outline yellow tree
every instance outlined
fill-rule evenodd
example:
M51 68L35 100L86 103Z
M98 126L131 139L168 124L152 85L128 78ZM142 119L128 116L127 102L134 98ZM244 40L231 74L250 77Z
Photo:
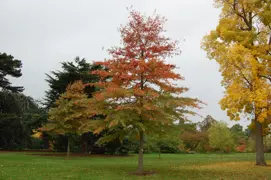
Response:
M90 131L90 122L92 118L95 114L92 107L91 102L88 97L84 92L85 85L80 81L75 82L75 83L68 86L65 93L64 92L56 102L56 107L50 109L49 114L48 123L43 126L40 130L55 134L81 134ZM68 136L67 154L69 157L70 151L70 136Z
M264 158L263 139L263 125L269 124L268 117L270 114L270 98L271 68L271 0L215 0L215 5L222 9L219 23L216 29L210 32L203 40L202 47L207 53L209 58L216 60L219 64L223 79L222 84L226 90L224 98L220 102L222 109L227 110L229 117L233 120L239 120L241 114L247 114L251 119L255 129L256 137L256 165L267 165Z

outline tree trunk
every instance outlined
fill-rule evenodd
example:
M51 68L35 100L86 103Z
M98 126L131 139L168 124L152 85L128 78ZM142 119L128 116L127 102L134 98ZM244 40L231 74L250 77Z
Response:
M264 155L264 151L263 136L263 132L262 123L261 123L256 120L255 119L256 127L256 134L255 132L256 136L256 165L258 165L265 166L266 164Z
M85 143L85 154L88 154L89 153L88 146L88 141L87 140L83 143Z
M138 163L137 173L143 173L143 153L144 137L144 132L142 131L140 131L140 138L139 142L140 142L139 146L139 150Z
M263 139L264 143L264 153L268 153L267 152L268 147L267 149L267 143L266 138Z
M92 150L93 146L92 140L91 140L89 145L88 143L88 153L92 154Z
M85 153L85 145L84 138L84 134L82 134L81 137L81 152L84 153Z
M81 139L82 153L87 154L88 152L88 139L87 134L82 134Z
M48 135L45 133L44 132L42 137L43 143L43 149L49 149L50 147L50 146L49 143L50 145Z
M67 156L70 156L70 137L68 137L67 150Z
M159 145L159 157L157 158L161 159L161 147Z

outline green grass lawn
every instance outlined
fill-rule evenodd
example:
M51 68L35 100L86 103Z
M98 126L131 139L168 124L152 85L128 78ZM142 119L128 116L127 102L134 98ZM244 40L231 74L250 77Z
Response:
M254 165L255 154L227 154L223 155L211 154L163 154L161 159L158 159L156 154L148 154L144 156L145 170L150 170L158 172L155 175L140 177L129 175L129 172L135 171L137 163L137 157L136 155L128 157L71 157L67 159L63 157L41 156L27 155L32 153L8 153L0 152L0 180L62 180L67 179L78 180L91 180L102 179L106 180L123 179L170 179L174 180L181 179L197 179L201 180L220 179L252 180L261 179L271 179L271 167L258 167ZM271 159L271 154L266 155L267 160ZM271 165L271 160L267 162Z

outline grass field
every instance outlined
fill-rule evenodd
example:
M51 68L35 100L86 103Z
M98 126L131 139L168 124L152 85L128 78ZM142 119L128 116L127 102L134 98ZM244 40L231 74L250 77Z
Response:
M151 170L157 172L155 175L140 177L128 174L136 169L137 159L136 155L128 157L71 157L68 159L65 157L39 156L35 155L28 155L29 153L10 153L0 152L0 180L62 180L66 179L77 180L97 180L134 179L170 179L174 180L181 179L183 180L188 179L210 180L211 179L230 179L243 180L271 179L271 167L258 167L254 165L255 154L228 154L224 155L212 154L163 154L161 159L158 159L156 154L149 154L145 155L145 170ZM266 155L267 160L271 159L271 154ZM267 162L271 165L271 160Z

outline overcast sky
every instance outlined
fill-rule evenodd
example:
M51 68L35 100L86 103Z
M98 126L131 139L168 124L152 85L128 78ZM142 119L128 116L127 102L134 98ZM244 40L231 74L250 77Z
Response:
M18 85L23 85L25 89L24 93L37 99L43 99L45 90L49 87L45 81L45 74L51 71L60 69L60 62L73 60L77 56L84 57L90 62L94 60L103 60L107 55L106 51L101 48L107 49L114 45L119 45L120 39L120 35L117 29L120 25L127 23L128 12L126 8L131 6L135 9L150 15L156 9L157 13L166 17L168 20L165 28L169 37L182 41L180 45L182 51L181 55L168 61L175 64L179 67L178 72L187 79L182 84L190 88L189 95L200 99L209 105L198 112L204 117L209 114L218 120L223 120L227 122L231 125L235 123L230 121L225 112L221 110L218 102L223 96L223 89L220 84L221 78L216 62L208 60L205 52L200 49L200 43L203 36L216 27L219 16L219 9L213 8L213 0L100 0L5 0L1 0L0 13L0 52L5 52L12 55L17 59L22 60L23 66L22 72L24 76L12 81ZM246 126L248 121L242 120L241 123ZM196 121L202 120L198 117L193 119Z

